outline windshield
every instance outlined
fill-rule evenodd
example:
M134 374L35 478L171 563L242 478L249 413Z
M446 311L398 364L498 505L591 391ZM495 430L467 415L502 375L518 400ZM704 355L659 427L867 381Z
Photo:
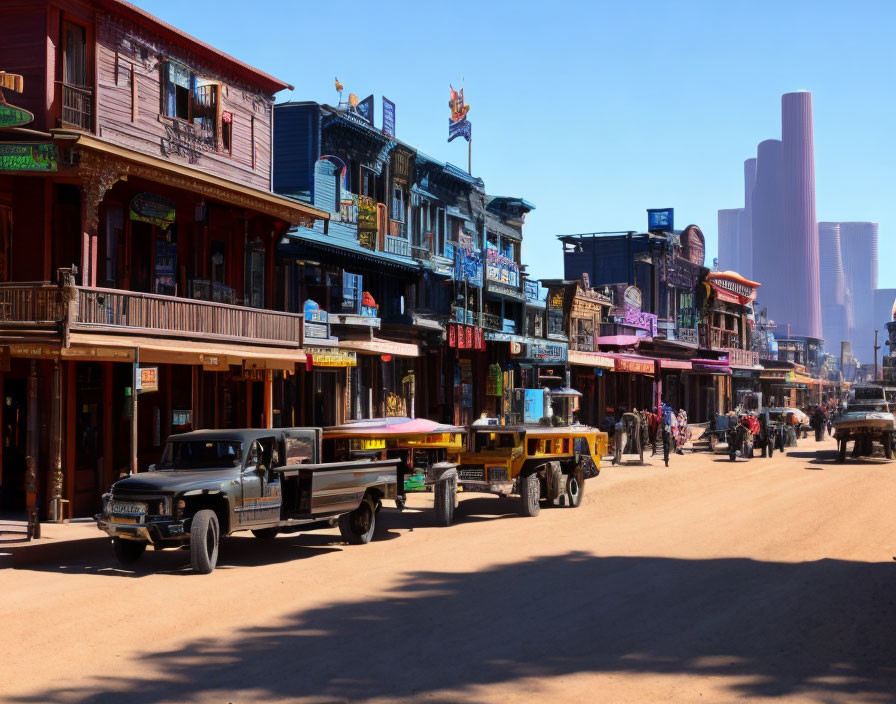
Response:
M242 445L240 441L220 440L181 440L177 441L169 441L167 445L158 468L179 470L186 469L215 469L239 467L242 459Z
M882 387L857 387L854 391L854 401L856 404L860 404L871 401L882 401L884 398L884 392Z
M474 438L474 452L482 452L493 451L501 449L514 448L517 444L517 437L516 433L503 433L484 431L475 433Z

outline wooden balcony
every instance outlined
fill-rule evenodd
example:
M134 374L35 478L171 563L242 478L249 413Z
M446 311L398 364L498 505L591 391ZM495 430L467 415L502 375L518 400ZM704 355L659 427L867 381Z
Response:
M47 282L0 284L0 329L59 331L72 330L143 335L165 338L181 338L247 344L280 346L298 348L302 343L303 319L300 315L190 299L110 289L73 286L58 286Z
M61 122L65 125L70 125L88 131L93 131L93 93L92 89L60 82L62 99Z
M729 364L740 366L754 366L758 365L758 353L751 350L745 350L737 348L720 348L720 351L728 354Z
M384 239L384 250L388 253L409 257L411 256L411 246L409 241L401 237L386 235Z

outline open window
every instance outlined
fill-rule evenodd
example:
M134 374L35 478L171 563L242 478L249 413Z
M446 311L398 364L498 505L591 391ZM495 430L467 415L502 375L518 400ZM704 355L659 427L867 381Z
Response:
M206 147L216 151L221 150L229 152L232 144L232 113L219 113L221 85L217 82L208 80L198 76L185 65L172 59L161 63L162 81L162 114L193 125L193 136ZM218 142L219 133L222 138L220 148Z

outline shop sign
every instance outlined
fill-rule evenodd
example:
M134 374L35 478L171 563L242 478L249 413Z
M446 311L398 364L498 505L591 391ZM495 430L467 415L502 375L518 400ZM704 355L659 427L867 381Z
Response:
M489 366L486 388L486 395L493 396L503 396L503 373L499 364L493 364Z
M359 196L358 205L358 217L357 221L359 244L366 249L373 251L377 251L377 211L376 202L371 198L367 196Z
M640 289L635 286L629 286L625 288L623 295L623 305L641 310L642 305L642 295Z
M158 391L158 367L140 367L137 381L137 391L144 393Z
M152 193L145 192L135 195L130 205L130 219L137 221L146 222L164 228L170 226L175 220L175 202L169 199Z
M653 232L657 231L666 232L672 232L674 229L674 208L665 208L663 209L648 209L648 232Z
M229 363L227 357L222 355L212 355L203 353L199 355L199 360L203 367L203 371L225 371L229 370Z
M511 355L534 361L564 364L567 359L567 345L550 342L534 342L530 343L510 342L510 349Z
M262 369L255 369L249 368L244 365L240 373L234 377L236 381L251 382L261 382L265 381L266 370Z
M481 328L459 324L452 324L448 326L448 348L469 349L481 351L485 351L485 338Z
M357 366L357 352L339 349L319 348L306 348L305 352L312 358L312 363L314 367L344 368Z
M524 283L524 294L527 301L536 302L539 300L539 285L537 281L529 280L527 279Z
M625 307L624 312L624 321L625 325L641 329L648 331L650 335L655 337L657 334L657 325L658 319L655 314L644 313L635 308Z
M21 126L31 123L34 118L33 114L28 111L9 104L0 102L0 127L4 128Z
M617 372L639 373L652 375L654 372L654 362L651 360L641 360L621 359L617 358L615 361L615 367Z
M394 138L395 134L396 107L395 103L382 96L382 106L383 116L382 129L383 133Z
M0 171L35 172L58 172L58 151L56 145L47 143L18 142L14 143L0 143Z

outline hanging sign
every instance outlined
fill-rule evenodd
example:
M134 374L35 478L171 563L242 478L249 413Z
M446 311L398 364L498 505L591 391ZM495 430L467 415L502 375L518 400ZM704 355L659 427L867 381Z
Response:
M314 367L342 368L357 366L357 354L353 351L331 348L306 348L306 354L311 355Z
M175 202L169 199L152 193L144 192L138 194L132 199L130 207L130 219L137 221L145 222L165 228L175 222Z
M15 127L28 124L33 121L34 115L28 111L8 104L0 102L0 127Z
M8 143L0 143L0 171L38 172L56 172L58 168L58 151L56 145L47 143L20 142Z
M485 351L485 338L482 328L458 324L450 324L448 327L448 345L450 348L465 349L469 349L481 351Z
M512 341L510 344L510 352L512 356L520 357L524 359L555 364L562 364L566 362L568 349L566 345L552 342L535 342L527 343Z
M644 360L646 361L616 358L615 363L616 371L623 372L648 374L652 375L654 372L654 362L651 360Z
M640 310L642 306L642 295L640 289L635 286L629 286L624 290L623 297L623 304Z
M140 367L137 382L137 391L143 393L158 391L158 367Z

